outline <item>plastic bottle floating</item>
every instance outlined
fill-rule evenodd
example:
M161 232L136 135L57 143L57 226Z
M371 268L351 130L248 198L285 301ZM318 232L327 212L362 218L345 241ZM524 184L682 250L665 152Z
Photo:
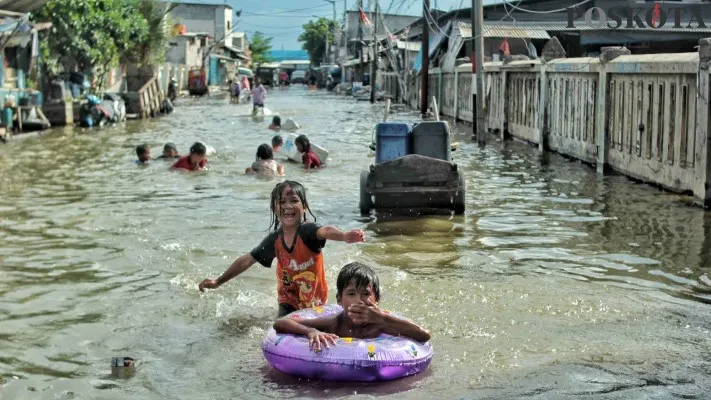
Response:
M287 334L279 334L271 327L262 342L262 351L269 364L275 368L287 374L303 378L333 381L382 381L402 378L422 372L428 368L433 355L433 348L429 341L423 344L410 339L385 335L372 339L361 339L346 337L339 338L336 343L328 348L323 347L318 354L310 350L307 337ZM343 311L339 305L327 305L297 311L289 315L292 319L310 319L334 315ZM390 311L389 314L402 319L406 318Z

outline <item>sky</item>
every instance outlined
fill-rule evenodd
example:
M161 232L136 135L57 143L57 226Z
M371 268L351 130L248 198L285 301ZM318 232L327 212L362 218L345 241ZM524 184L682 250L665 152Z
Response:
M236 11L242 9L241 18L235 20L235 30L246 32L248 37L252 36L255 31L260 31L272 39L273 50L300 50L302 43L298 42L298 37L302 31L302 25L319 17L333 18L333 5L325 0L225 0ZM385 12L394 14L417 15L422 15L422 0L379 0L379 8ZM472 0L430 0L431 8L446 11L460 8L471 7ZM342 22L345 2L350 9L356 9L357 0L336 0L336 18ZM376 0L363 0L363 4L368 11L369 3L373 8ZM485 4L501 2L494 0L485 0Z

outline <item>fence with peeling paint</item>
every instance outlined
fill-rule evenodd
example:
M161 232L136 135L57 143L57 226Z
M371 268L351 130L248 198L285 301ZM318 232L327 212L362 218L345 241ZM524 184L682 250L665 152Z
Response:
M620 55L604 62L598 57L564 59L513 61L509 63L495 62L485 64L487 121L489 131L513 137L596 165L600 171L606 166L632 177L656 184L677 192L689 192L706 204L711 204L711 155L707 148L709 99L711 95L708 61L697 53L678 54ZM456 67L452 74L432 69L429 76L429 97L436 97L441 115L472 123L474 118L472 93L477 91L470 64ZM405 99L397 90L389 95L419 109L419 78L412 78L408 85L409 98ZM397 88L397 84L381 84L398 78L393 74L381 73L380 88ZM711 59L711 39L700 46Z

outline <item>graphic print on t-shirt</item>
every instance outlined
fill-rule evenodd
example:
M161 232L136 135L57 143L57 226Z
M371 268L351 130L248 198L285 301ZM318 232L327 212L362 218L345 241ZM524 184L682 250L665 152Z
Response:
M265 266L271 266L272 259L277 257L277 271L278 300L280 304L289 304L298 309L307 308L326 304L328 291L323 264L323 257L321 251L326 241L318 239L316 232L320 226L314 223L304 223L299 228L290 249L285 242L282 231L274 232L267 236L250 254L261 264Z

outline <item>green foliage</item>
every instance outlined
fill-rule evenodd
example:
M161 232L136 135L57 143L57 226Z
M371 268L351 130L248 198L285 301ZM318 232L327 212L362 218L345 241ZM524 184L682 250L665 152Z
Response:
M252 63L257 65L265 63L272 61L271 60L269 53L272 47L271 43L272 39L271 37L267 38L261 32L256 31L250 41L249 48L250 50Z
M299 37L298 40L303 43L302 48L308 52L310 60L315 66L323 63L326 50L325 42L328 35L329 44L333 43L334 22L325 18L320 18L316 21L309 21L307 24L303 25L304 31Z
M112 66L146 39L149 33L148 22L137 10L135 1L121 0L50 0L36 15L36 20L52 22L53 28L47 38L46 58L42 59L46 69L61 65L64 71L73 71L75 67L82 71L90 71L97 67L102 75Z
M172 36L171 30L166 27L170 27L168 12L177 6L177 4L167 7L167 3L162 3L155 0L138 0L134 6L146 22L147 30L147 34L138 42L134 44L133 48L123 57L125 61L151 65L159 64L165 61L166 45Z

